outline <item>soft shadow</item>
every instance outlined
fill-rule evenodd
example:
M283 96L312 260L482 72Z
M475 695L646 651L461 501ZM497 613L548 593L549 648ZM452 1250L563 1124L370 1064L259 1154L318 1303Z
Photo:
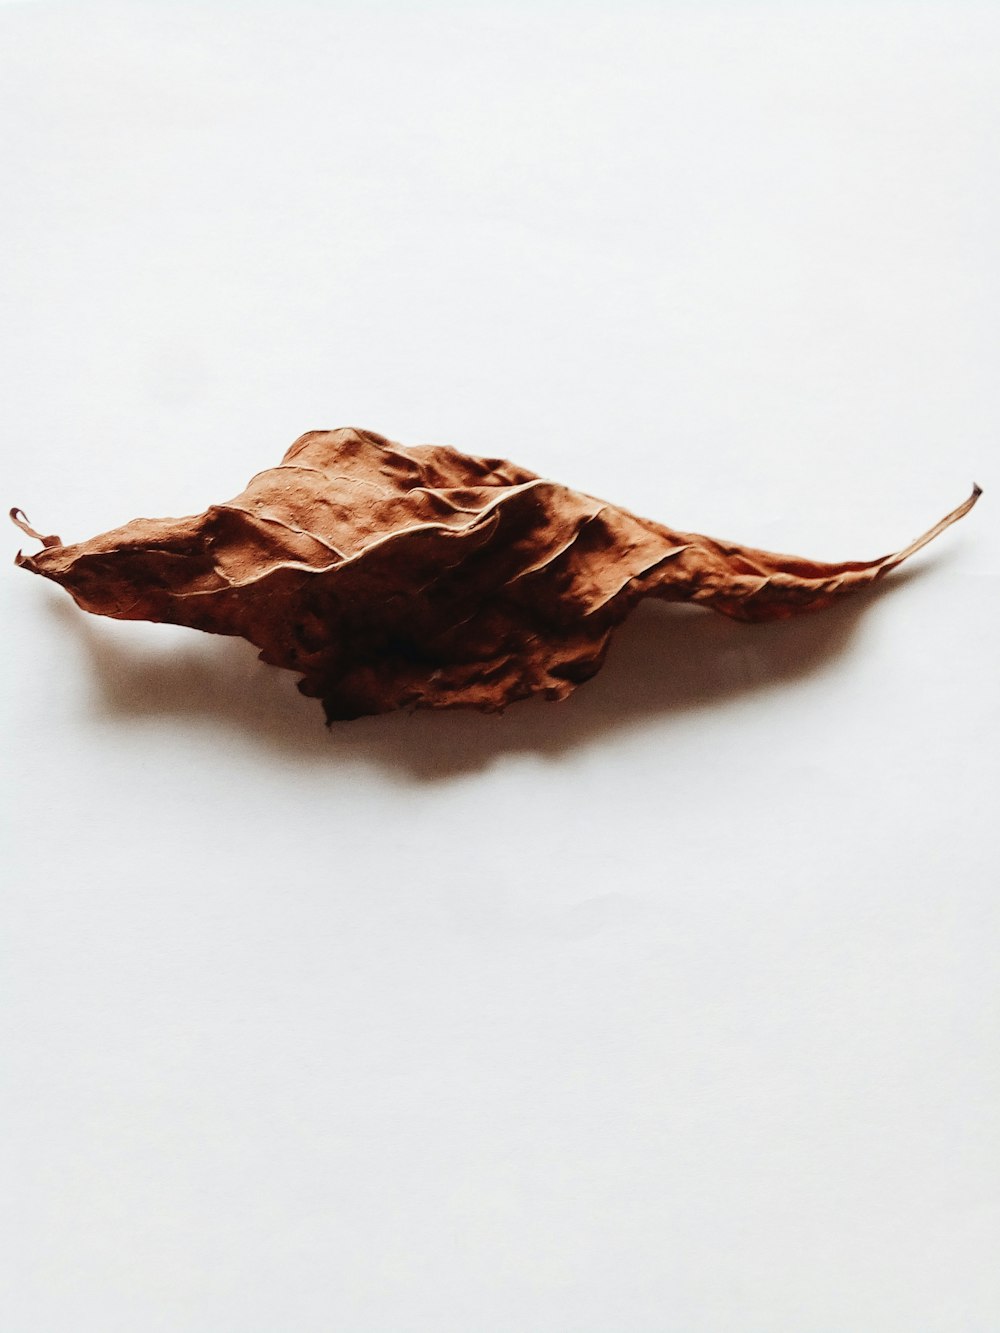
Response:
M233 728L252 745L286 753L300 762L360 762L379 765L421 781L441 780L485 767L502 756L523 753L555 759L566 752L667 715L720 706L753 692L777 688L819 671L842 653L867 609L920 575L922 567L895 573L890 583L857 594L825 611L770 625L743 625L702 609L646 601L617 632L602 671L561 704L533 701L515 704L500 716L467 711L398 713L325 727L321 706L297 693L294 674L260 664L253 647L241 640L191 633L190 646L178 651L173 643L161 651L124 645L121 628L83 614L61 597L52 606L84 643L95 675L98 712L112 719L176 717L191 725Z

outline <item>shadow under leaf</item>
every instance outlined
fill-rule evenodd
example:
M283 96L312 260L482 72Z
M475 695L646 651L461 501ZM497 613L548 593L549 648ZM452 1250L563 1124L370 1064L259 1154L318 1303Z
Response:
M294 674L261 664L252 645L239 639L192 634L190 647L157 651L126 646L99 621L59 598L57 611L83 640L97 683L99 712L114 719L179 717L189 726L235 727L249 743L303 762L361 762L381 766L419 781L444 780L484 768L505 755L526 754L552 759L607 736L663 717L721 705L755 691L774 690L820 670L843 652L866 608L919 575L920 568L895 573L891 581L820 612L781 622L748 626L696 607L646 601L616 632L603 669L564 702L526 701L499 715L460 710L393 713L325 727L320 704L297 693Z

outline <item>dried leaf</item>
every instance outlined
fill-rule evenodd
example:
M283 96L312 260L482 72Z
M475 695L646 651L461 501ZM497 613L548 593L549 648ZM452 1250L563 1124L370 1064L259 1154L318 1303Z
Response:
M64 586L83 609L110 617L172 623L250 639L264 661L302 673L301 692L321 699L330 721L405 707L472 706L491 711L534 694L561 699L600 668L612 631L643 596L692 601L744 621L778 620L819 607L877 580L973 507L980 488L925 535L897 553L866 562L820 563L675 531L498 459L470 457L439 446L402 447L371 431L350 428L306 433L292 445L279 466L256 475L240 495L193 518L138 520L91 540L71 545L33 531L16 509L11 517L44 548L15 562Z

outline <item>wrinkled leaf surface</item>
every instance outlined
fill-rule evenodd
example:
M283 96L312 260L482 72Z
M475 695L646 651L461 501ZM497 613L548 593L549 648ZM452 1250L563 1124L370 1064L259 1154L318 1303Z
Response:
M404 448L371 431L348 428L306 433L291 446L278 466L257 474L241 494L192 518L139 520L85 542L66 545L50 536L36 555L17 555L17 563L64 586L82 608L95 614L185 625L209 632L242 636L258 646L263 661L301 673L300 690L321 700L330 721L405 707L472 706L492 711L533 694L560 700L599 669L613 630L643 596L692 601L746 622L780 619L817 608L876 580L970 509L980 490L905 550L867 562L821 563L677 531L543 478L504 460L471 457L439 445Z

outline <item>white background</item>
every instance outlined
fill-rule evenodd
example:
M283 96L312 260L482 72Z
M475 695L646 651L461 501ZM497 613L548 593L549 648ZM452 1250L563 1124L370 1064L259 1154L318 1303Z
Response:
M645 606L620 634L605 671L565 705L518 705L503 716L394 716L324 729L321 711L243 643L84 617L59 590L9 564L24 538L11 527L3 589L8 837L2 927L3 1329L29 1333L996 1333L1000 1321L1000 1017L997 842L1000 349L1000 9L995 5L802 3L784 5L5 5L0 12L3 493L42 529L76 541L140 515L187 514L235 494L305 429L351 425L513 460L676 526L819 558L868 559L904 544L982 483L981 505L874 596L792 624L746 628L706 613Z

